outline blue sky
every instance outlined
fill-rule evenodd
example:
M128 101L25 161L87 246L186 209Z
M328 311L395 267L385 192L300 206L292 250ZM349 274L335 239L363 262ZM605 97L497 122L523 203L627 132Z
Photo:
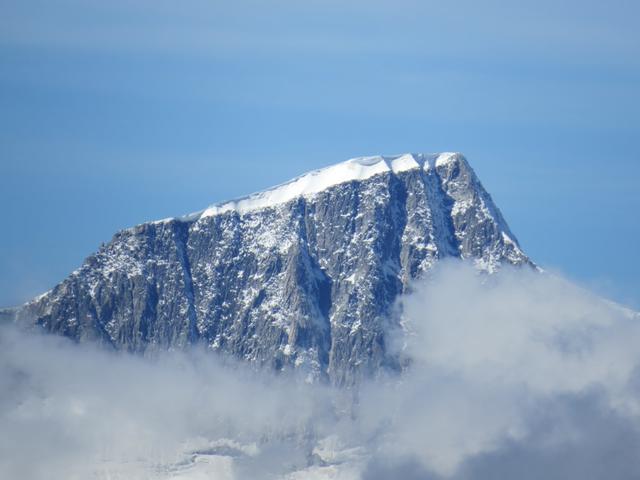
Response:
M0 305L16 304L52 287L117 230L148 220L181 214L278 183L303 172L358 155L407 152L463 151L500 208L526 251L540 265L555 270L618 301L640 308L640 154L637 145L640 134L640 35L637 25L640 7L636 1L437 2L423 1L191 1L0 0L0 201L3 217L0 239Z

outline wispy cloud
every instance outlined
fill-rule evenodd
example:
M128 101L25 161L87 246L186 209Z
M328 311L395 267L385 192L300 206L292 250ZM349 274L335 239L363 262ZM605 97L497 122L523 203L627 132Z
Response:
M427 479L544 478L625 479L640 471L637 449L640 444L640 350L640 319L632 312L606 302L560 278L522 270L506 270L493 277L480 276L468 265L452 263L442 266L401 301L404 313L403 330L390 332L397 353L409 361L403 376L376 379L360 386L357 392L304 383L297 378L256 371L204 351L168 354L152 359L96 351L90 346L78 346L58 338L1 330L0 344L0 477L29 479L118 478L263 478L404 478Z
M406 352L413 361L413 366L399 388L386 395L382 403L392 412L396 435L386 451L420 460L425 468L458 478L497 478L501 468L514 473L518 454L540 472L546 469L576 478L578 472L589 471L585 464L606 462L607 451L624 446L604 443L598 449L593 442L593 429L604 428L603 437L611 441L616 437L609 429L620 429L619 435L630 435L638 442L640 405L637 396L637 376L640 354L635 346L640 339L640 318L627 310L610 304L558 277L521 270L506 270L491 278L480 277L465 264L450 264L439 269L429 281L417 287L417 291L403 301L411 335L403 340ZM492 475L478 475L475 466L488 469L497 468ZM628 471L640 467L638 462L629 460L624 466ZM560 451L569 451L576 457L571 465ZM592 458L582 458L581 452L592 451Z

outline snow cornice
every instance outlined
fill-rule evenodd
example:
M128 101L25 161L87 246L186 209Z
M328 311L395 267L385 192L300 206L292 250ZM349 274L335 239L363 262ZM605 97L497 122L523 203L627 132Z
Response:
M296 198L312 196L333 186L354 181L362 181L377 175L386 173L397 174L410 170L421 169L426 170L442 167L453 161L465 158L459 153L445 152L432 154L419 154L409 153L387 156L367 156L354 158L320 169L306 173L280 185L242 197L212 205L203 210L180 217L164 219L157 222L164 222L173 220L186 221L193 221L233 211L241 214L286 203Z

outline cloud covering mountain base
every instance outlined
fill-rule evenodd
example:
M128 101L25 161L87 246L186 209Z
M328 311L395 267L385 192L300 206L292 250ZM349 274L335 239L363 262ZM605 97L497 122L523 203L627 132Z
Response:
M557 478L624 479L640 475L640 318L632 312L606 302L560 278L523 269L505 269L493 276L481 275L466 263L444 262L399 301L402 323L388 333L392 350L407 366L401 376L381 375L350 390L308 384L292 374L263 373L206 351L172 352L153 358L142 358L75 345L62 338L24 333L6 326L0 331L0 478L45 479L103 478L152 479L254 479L258 478L415 479Z

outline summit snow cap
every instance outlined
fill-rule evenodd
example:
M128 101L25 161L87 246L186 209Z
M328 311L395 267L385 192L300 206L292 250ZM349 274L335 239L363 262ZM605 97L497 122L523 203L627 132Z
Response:
M447 165L457 161L466 161L461 153L446 152L433 154L421 154L407 153L399 155L385 156L366 156L353 158L331 166L304 174L278 186L230 201L212 205L204 210L184 216L180 220L192 220L213 216L230 211L236 211L240 214L284 203L296 198L314 195L336 185L353 181L362 181L379 174L388 173L396 174L407 171L422 168L426 170Z

